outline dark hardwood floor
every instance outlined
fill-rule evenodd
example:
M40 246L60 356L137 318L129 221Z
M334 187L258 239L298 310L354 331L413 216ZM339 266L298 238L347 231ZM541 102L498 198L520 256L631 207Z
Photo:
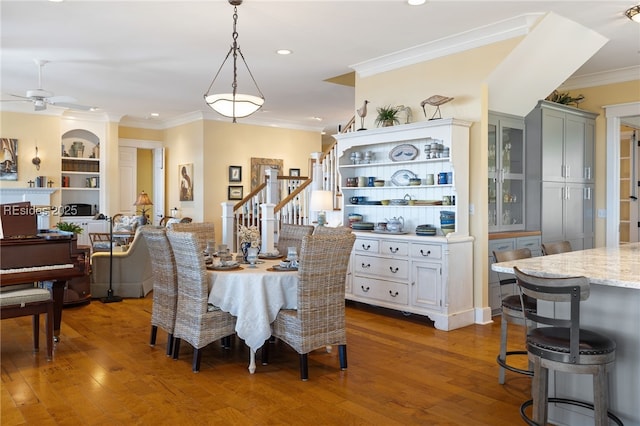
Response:
M205 425L503 425L523 424L519 414L519 406L529 393L530 379L508 372L506 385L498 385L495 359L499 346L499 320L488 326L474 325L450 332L437 331L427 319L350 303L347 309L348 345L348 370L340 372L337 351L316 350L309 357L309 382L299 381L298 355L282 343L271 344L269 366L259 365L254 376L247 373L248 350L237 337L231 350L224 350L215 342L203 354L200 374L191 373L191 346L183 343L179 361L165 357L166 334L159 330L157 346L149 347L151 298L151 294L146 299L127 299L121 303L103 304L95 299L92 304L64 309L60 343L56 345L54 360L47 363L45 347L35 355L31 349L31 318L25 317L1 321L1 425L123 425L182 424ZM523 340L522 330L512 326L510 337L514 350Z

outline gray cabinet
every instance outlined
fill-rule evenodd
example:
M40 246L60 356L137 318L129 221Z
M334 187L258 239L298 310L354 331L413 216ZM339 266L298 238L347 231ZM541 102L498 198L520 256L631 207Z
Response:
M525 229L525 155L524 118L496 113L489 113L488 156L488 199L489 203L488 220L489 231L494 232Z
M532 256L542 256L541 245L541 237L530 232L523 233L499 233L491 235L488 247L489 295L489 304L493 315L498 315L501 311L501 301L500 278L496 272L491 269L491 265L496 262L492 254L495 252L524 248L528 248L531 252ZM507 288L502 289L502 298L515 293L515 287ZM503 238L499 238L506 234L510 235Z
M526 154L527 158L526 181L527 198L526 221L526 229L540 229L542 233L542 243L568 239L576 250L593 247L594 231L594 154L595 120L597 114L575 108L546 101L540 101L534 110L528 114L525 120L526 128Z

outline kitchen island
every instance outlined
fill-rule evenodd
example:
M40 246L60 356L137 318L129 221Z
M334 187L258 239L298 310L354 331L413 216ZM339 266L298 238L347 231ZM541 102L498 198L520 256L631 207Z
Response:
M581 326L606 334L616 341L617 347L615 365L609 376L610 390L610 410L627 425L640 426L640 242L612 247L604 247L492 264L493 271L511 273L514 266L529 274L550 277L587 276L591 282L590 297L581 304ZM554 372L549 378L550 396L563 397L593 402L592 377ZM549 404L549 421L555 424L592 424L593 412L570 406ZM548 303L538 309L555 309Z

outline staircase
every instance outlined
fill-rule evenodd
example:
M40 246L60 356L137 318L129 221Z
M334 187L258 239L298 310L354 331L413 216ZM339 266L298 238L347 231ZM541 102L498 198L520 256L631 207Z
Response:
M340 179L338 171L337 142L334 141L327 149L320 153L314 153L309 160L309 166L308 170L312 171L312 176L277 176L277 170L268 170L263 182L237 203L223 203L222 225L223 231L222 242L228 245L233 251L237 251L238 244L237 231L243 226L247 227L254 226L259 228L262 238L262 252L272 251L280 228L282 224L293 224L306 225L314 223L317 219L317 212L310 212L308 207L311 194L313 190L323 190L330 191L333 195L333 211L339 211L342 207L342 195L340 189ZM340 129L340 134L355 130L355 115L344 127Z

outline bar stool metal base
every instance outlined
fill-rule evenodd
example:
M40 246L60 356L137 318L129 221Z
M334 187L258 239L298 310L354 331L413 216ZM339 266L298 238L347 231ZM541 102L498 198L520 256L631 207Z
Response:
M504 361L499 355L495 358L498 365L507 370L517 373L529 376L533 376L533 370L528 370L522 369L509 365L506 361L508 356L513 355L526 355L529 353L526 351L507 351L505 355L506 355Z
M547 399L547 403L552 403L567 404L581 407L589 409L594 411L594 406L593 404L581 401L563 398L557 398L553 397ZM528 417L525 411L529 407L533 405L533 399L530 399L521 404L520 411L521 417L528 425L533 426L540 426L529 417ZM612 420L619 426L624 426L622 421L619 418L609 411L607 411L607 416Z

